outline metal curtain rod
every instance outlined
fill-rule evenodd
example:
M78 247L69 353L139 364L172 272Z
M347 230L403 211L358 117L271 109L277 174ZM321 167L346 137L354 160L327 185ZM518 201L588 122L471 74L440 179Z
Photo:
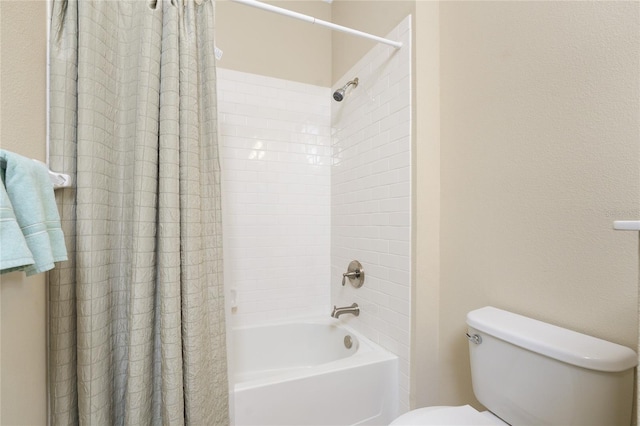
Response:
M303 14L267 4L256 0L231 0L231 1L290 17L329 28L338 31L369 39L392 46L398 49L402 47L402 42L395 41L387 39L357 30L339 25L326 21L318 19L308 15Z

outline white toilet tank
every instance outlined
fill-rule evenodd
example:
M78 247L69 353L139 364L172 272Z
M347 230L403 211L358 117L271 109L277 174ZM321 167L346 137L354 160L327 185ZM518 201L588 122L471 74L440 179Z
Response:
M511 425L629 425L631 421L634 374L633 370L637 363L637 353L626 347L492 307L486 307L470 312L467 317L473 390L477 399L493 413ZM473 339L476 334L480 339ZM482 339L480 343L473 342Z

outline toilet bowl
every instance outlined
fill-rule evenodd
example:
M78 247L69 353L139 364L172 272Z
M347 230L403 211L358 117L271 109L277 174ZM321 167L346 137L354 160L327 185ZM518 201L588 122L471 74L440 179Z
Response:
M637 354L627 347L492 307L483 307L467 314L467 334L473 392L478 401L490 411L479 412L470 406L437 406L417 409L402 415L392 422L392 426L443 425L535 425L540 424L586 426L630 424L633 404L634 368L637 364Z
M393 421L390 426L448 426L450 425L499 426L509 425L498 418L498 417L487 411L480 412L468 405L462 406L435 406L417 409L404 414Z

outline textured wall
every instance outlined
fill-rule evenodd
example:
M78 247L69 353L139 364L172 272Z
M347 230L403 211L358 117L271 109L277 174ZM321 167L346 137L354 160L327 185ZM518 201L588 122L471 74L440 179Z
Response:
M437 404L440 371L438 350L439 320L439 310L448 308L440 306L440 94L440 2L417 2L414 20L417 24L414 28L415 43L413 47L415 72L414 77L414 134L412 151L413 155L413 208L412 237L414 247L412 269L412 298L413 304L412 327L411 408Z
M339 81L339 86L357 76L360 80L358 87L350 89L342 103L332 102L332 151L333 163L331 175L331 303L345 307L356 301L362 310L358 318L346 316L340 318L371 339L400 357L400 412L407 411L409 402L409 368L411 305L411 41L410 18L406 18L387 37L399 40L406 44L399 50L380 44L371 50L349 71ZM341 278L351 260L359 260L363 265L366 275L364 286L356 290L351 285L341 286Z
M231 322L236 325L308 315L328 315L329 292L330 176L330 93L328 88L218 68L219 103L224 195L225 279L227 287L236 291L237 305Z
M46 22L47 6L45 1L0 1L0 39L2 44L0 66L0 147L44 162L46 147ZM1 379L0 424L45 424L47 407L46 396L46 312L45 274L40 274L27 278L21 271L0 276L1 315L0 320L0 375Z
M636 2L446 2L441 4L441 199L440 368L440 398L436 403L458 404L472 401L465 329L465 312L488 304L636 348L637 340L638 233L612 231L613 219L640 218L640 145L638 140L640 108L640 5Z

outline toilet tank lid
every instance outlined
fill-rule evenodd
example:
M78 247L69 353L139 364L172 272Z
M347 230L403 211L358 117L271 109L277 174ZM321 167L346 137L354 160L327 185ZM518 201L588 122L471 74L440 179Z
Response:
M597 371L614 372L624 371L637 366L637 356L635 352L627 347L570 330L493 307L488 306L467 313L467 324L477 330L525 349L577 366Z

